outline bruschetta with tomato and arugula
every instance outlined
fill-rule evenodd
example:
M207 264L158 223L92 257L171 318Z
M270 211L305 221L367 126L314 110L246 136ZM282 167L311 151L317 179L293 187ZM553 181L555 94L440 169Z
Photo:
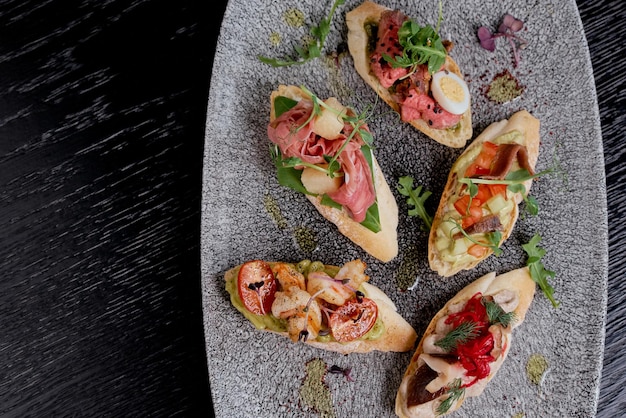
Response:
M345 14L348 30L347 41L356 71L377 94L400 115L401 119L441 144L456 148L463 147L472 135L471 107L469 90L457 63L448 55L453 43L442 40L432 25L420 26L401 11L367 1Z
M394 197L373 153L372 146L373 136L363 118L352 109L341 104L336 98L320 99L304 87L280 85L270 96L271 107L269 124L267 130L279 183L304 194L323 217L335 224L340 232L375 258L387 263L398 254L397 230L398 220L398 208Z
M407 368L396 397L396 414L402 418L426 418L440 416L459 409L465 398L479 396L503 364L511 347L513 329L521 324L533 299L536 287L527 266L501 275L492 272L474 281L449 300L430 322Z
M295 343L303 343L327 350L348 354L353 352L388 351L405 352L413 349L417 336L413 328L397 313L395 305L383 291L368 283L370 277L365 273L366 265L362 260L353 260L341 266L325 265L318 261L304 260L298 263L274 262L251 260L225 272L225 286L233 306L247 318L257 329L278 333L288 337Z
M528 196L533 179L536 175L534 171L538 157L540 137L540 121L522 109L506 119L493 123L486 128L459 157L452 167L430 230L428 246L429 263L431 268L442 276L450 276L462 270L471 269L494 252L499 254L501 244L510 236L518 217L520 203L526 200L527 207L532 209L534 200Z

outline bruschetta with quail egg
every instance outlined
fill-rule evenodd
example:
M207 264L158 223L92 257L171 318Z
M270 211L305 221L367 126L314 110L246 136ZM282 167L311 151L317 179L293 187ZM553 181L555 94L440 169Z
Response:
M421 26L399 10L389 8L370 1L366 1L345 15L348 29L347 44L357 72L374 91L393 109L399 113L402 121L408 123L439 143L456 148L462 148L472 136L471 103L469 88L457 64L449 55L452 43L442 40L436 30L429 25Z

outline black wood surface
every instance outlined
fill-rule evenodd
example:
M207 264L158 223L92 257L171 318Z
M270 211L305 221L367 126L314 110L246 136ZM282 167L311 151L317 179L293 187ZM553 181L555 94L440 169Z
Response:
M47 416L211 416L211 403L204 347L200 285L200 206L205 114L212 58L225 1L85 0L81 2L0 0L0 343L0 415L4 417ZM624 47L626 14L621 1L579 1L579 5L594 68L604 138L610 230L610 263L605 365L600 394L598 417L615 417L625 410L625 375L620 346L625 343L623 312L626 263L620 249L626 242L624 184L626 177L624 121L625 105Z

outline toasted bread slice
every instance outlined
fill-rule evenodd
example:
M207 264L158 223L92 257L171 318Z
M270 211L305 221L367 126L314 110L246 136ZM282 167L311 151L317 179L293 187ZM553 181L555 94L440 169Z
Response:
M459 157L452 167L430 230L428 249L429 263L431 268L442 276L451 276L462 270L471 269L494 252L493 247L483 246L482 251L471 251L470 248L478 241L487 244L486 233L468 234L469 238L463 235L459 226L463 224L465 216L460 214L454 205L468 192L467 184L462 184L459 180L465 177L469 166L480 157L483 144L489 142L501 146L507 144L519 144L525 149L526 157L523 164L534 170L538 158L540 137L540 122L525 109L514 113L510 118L493 123L486 128ZM498 217L500 225L499 230L501 237L497 245L501 245L511 234L518 217L518 205L529 192L533 181L527 179L523 183L525 193L506 190L506 197L497 201L489 200L482 203L477 195L469 205L481 203L480 209ZM520 167L519 160L513 162L512 171Z
M528 268L525 267L499 275L493 272L487 274L474 281L457 293L431 320L407 368L396 398L396 414L402 418L423 418L434 417L452 412L458 409L466 398L480 395L488 382L492 379L505 361L511 346L512 330L522 323L533 299L536 286L530 275ZM481 298L481 304L486 300L497 303L503 313L513 313L512 322L506 326L496 321L484 332L489 332L494 340L493 349L488 353L493 359L485 376L475 381L476 376L464 369L454 352L447 353L435 344L453 330L455 326L446 323L451 314L462 312L470 299L476 297ZM440 406L450 395L449 390L456 378L463 385L468 385L463 390L463 395L457 400L451 401L448 408Z
M323 194L306 194L307 198L324 218L335 224L340 232L372 256L384 262L388 262L397 256L398 252L397 228L398 222L398 209L395 199L387 182L373 153L371 153L373 174L373 181L380 225L380 230L376 232L355 221L347 210L343 207L339 208L323 204ZM299 87L293 86L280 85L270 96L271 105L270 122L276 119L275 99L280 96L289 98L296 101L305 100L311 100L311 96Z
M358 73L373 90L396 112L400 112L400 106L394 99L390 91L381 85L375 74L371 71L370 60L370 41L367 26L372 25L377 25L381 18L382 13L390 9L370 1L366 1L346 14L346 21L348 29L348 48L353 59L355 68ZM461 119L455 128L447 129L433 129L424 119L418 119L408 122L417 129L436 141L444 145L455 148L462 148L472 135L471 105L463 114ZM463 78L462 74L457 63L447 54L443 68Z
M273 272L272 276L275 280L275 298L272 303L271 310L262 315L253 313L245 307L238 291L238 280L247 280L239 277L242 265L236 266L225 273L226 288L230 295L231 303L260 330L270 331L321 349L347 354L357 352L384 351L405 352L414 349L417 334L410 324L397 312L395 304L381 289L367 282L370 278L364 274L365 264L359 260L354 260L341 267L325 265L323 269L315 270L316 274L326 273L330 277L324 277L330 289L320 293L319 288L310 281L316 279L305 269L298 270L297 265L279 262L267 262ZM326 315L311 333L309 338L300 338L299 329L293 331L288 324L292 317L313 315L317 303L332 311L337 311L338 307L327 302L329 296L326 291L342 295L351 303L357 298L355 290L352 286L356 286L361 293L360 297L374 301L377 308L376 324L364 335L349 341L338 341L327 321ZM305 295L298 303L292 295L297 293L289 289L294 286L298 287L298 295ZM344 285L340 280L333 281L332 278L344 278L350 275L350 282ZM319 330L320 326L331 332L323 336ZM254 283L260 283L259 279L248 279ZM348 319L352 323L362 320Z

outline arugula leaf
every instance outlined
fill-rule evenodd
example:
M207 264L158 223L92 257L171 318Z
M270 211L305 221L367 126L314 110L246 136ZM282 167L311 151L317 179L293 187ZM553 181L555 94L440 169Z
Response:
M330 25L337 6L345 4L345 0L335 0L328 16L320 21L319 25L309 29L313 38L303 47L297 45L293 47L295 48L298 57L294 59L289 57L282 59L271 58L259 55L258 59L262 62L275 67L282 67L303 64L313 59L320 57L326 38L330 31Z
M546 270L541 260L546 253L546 250L536 245L540 242L541 238L539 234L535 234L527 244L523 244L522 247L528 256L527 263L531 277L539 286L545 295L556 309L560 304L554 297L554 289L547 280L555 277L555 271Z
M275 113L277 118L287 111L294 107L298 102L290 98L283 96L277 96L274 101L274 107Z
M403 23L398 32L399 42L403 49L403 53L401 56L391 57L387 54L383 54L383 58L394 68L411 68L411 72L415 71L419 65L427 64L428 70L431 74L439 70L443 65L447 56L447 52L438 33L439 25L442 19L442 6L440 1L439 6L439 18L436 30L429 25L422 27L411 20L408 20Z
M376 200L368 209L366 213L366 218L360 223L365 227L375 233L381 231L381 226L378 207Z
M422 186L419 186L413 190L413 185L414 179L410 176L399 177L397 189L402 195L407 197L406 204L413 207L413 209L409 209L408 214L411 216L418 216L424 221L423 229L427 231L431 229L433 217L425 210L424 203L432 193L426 190L422 193Z
M326 194L324 194L321 200L321 204L334 208L339 210L342 209L342 205L336 202Z

